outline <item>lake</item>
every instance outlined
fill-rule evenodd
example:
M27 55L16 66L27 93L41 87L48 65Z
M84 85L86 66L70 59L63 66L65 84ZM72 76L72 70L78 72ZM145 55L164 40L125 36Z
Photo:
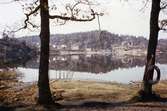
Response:
M103 82L112 82L125 83L129 83L132 81L141 81L143 77L145 61L145 57L138 57L130 56L132 57L127 56L119 57L113 57L110 55L60 55L51 55L49 60L50 64L49 76L51 80L59 80L57 79L66 80L87 80ZM38 57L28 61L22 65L18 65L16 70L22 73L20 77L18 77L19 81L26 82L35 82L39 79L38 78L39 57ZM161 72L161 80L167 79L167 62L166 58L167 56L157 56L157 66L160 68Z

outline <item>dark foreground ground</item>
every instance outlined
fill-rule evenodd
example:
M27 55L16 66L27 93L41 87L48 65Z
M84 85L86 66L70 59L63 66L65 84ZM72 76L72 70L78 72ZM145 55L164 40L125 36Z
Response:
M0 80L0 111L112 111L163 111L167 111L167 81L162 81L154 87L155 92L160 95L162 99L158 101L146 102L135 102L129 101L131 98L135 96L141 87L140 82L136 83L137 82L130 84L108 83L97 82L91 81L51 81L50 84L54 100L58 103L62 105L58 107L56 105L48 106L41 106L36 104L37 90L37 88L36 83L32 84L27 84L19 82L16 80Z

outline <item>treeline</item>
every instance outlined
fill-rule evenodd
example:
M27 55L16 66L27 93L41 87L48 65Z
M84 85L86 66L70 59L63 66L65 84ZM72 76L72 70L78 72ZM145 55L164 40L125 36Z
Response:
M51 35L50 42L51 46L53 45L57 46L66 45L68 49L75 45L79 47L79 49L91 48L92 49L107 49L112 50L113 47L120 46L128 46L140 48L144 48L146 49L148 44L148 40L145 38L141 36L139 37L127 35L122 35L111 33L107 31L100 31L102 32L96 31L92 31L88 32L82 32L67 34L59 34ZM26 44L37 46L40 45L39 37L37 36L26 36L18 39L26 42ZM167 40L165 39L160 39L158 45L159 49L166 51L167 49L167 43L166 45Z
M35 47L31 47L26 44L26 42L20 41L18 39L14 38L10 38L7 36L6 36L1 39L0 40L0 56L1 62L5 62L4 64L9 62L18 61L16 62L20 61L24 61L25 59L25 61L33 57L34 56L36 56L36 51Z
M113 45L121 45L125 40L128 43L133 43L134 46L137 46L135 45L146 47L146 46L148 42L144 37L139 37L124 35L115 34L105 31L100 31L102 32L96 31L92 31L88 32L83 32L67 34L59 34L51 35L51 39L50 40L51 44L58 45L66 44L69 48L70 47L73 45L77 45L81 48L79 49L86 48L91 48L96 49L100 48L111 49ZM32 44L34 45L39 44L39 37L37 36L28 36L20 38L20 40L24 41L28 44Z

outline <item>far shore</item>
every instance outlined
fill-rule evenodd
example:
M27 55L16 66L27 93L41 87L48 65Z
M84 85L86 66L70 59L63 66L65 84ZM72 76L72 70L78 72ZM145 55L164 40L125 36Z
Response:
M129 50L120 49L118 50L116 49L112 51L110 50L94 50L90 51L80 50L66 50L54 51L50 51L50 54L53 55L112 55L112 56L117 58L117 57L121 58L119 57L129 56L144 57L146 57L147 53L147 50L145 49L127 49ZM156 55L165 54L167 53L167 52L156 52Z

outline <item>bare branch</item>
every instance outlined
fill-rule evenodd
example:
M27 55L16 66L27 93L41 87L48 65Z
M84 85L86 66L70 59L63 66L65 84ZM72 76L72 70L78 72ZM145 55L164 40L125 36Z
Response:
M67 22L65 21L77 21L82 22L91 21L96 18L94 17L98 14L94 13L94 11L95 10L91 9L91 5L95 5L87 0L77 0L74 4L70 4L65 6L65 10L68 11L64 13L60 12L60 14L56 13L50 14L49 17L51 19L57 19L57 24L59 25L63 25ZM26 20L25 18L23 27L20 28L15 31L12 32L17 32L23 29L28 28L30 28L27 26L32 26L32 28L38 28L40 27L31 22L30 17L31 15L36 16L38 13L39 8L40 10L40 4L38 4L39 0L34 0L34 2L30 4L24 3L26 4L21 6L23 6L23 10L27 12L25 12ZM89 12L83 11L83 13L85 13L85 15L80 16L79 17L79 12L83 9L80 9L80 6L78 8L78 4L79 5L84 5L89 6L90 11ZM50 9L52 10L56 10L57 12L57 8L56 5L52 5L54 6ZM88 15L86 15L88 13L91 13ZM22 0L18 0L16 1L20 1Z
M142 11L146 8L147 8L148 5L150 0L146 0L144 3L144 6L139 10Z
M167 3L160 3L162 4L161 8L162 10L166 8L167 7Z
M17 32L28 27L28 23L29 24L34 28L37 27L39 27L33 24L29 21L29 17L35 13L40 9L40 5L38 5L33 11L30 7L31 12L27 14L25 14L26 16L26 18L24 22L24 26L20 28L13 32Z
M84 22L89 21L93 21L91 20L95 19L95 14L93 10L91 8L92 15L91 13L92 18L89 18L85 19L73 17L74 16L69 17L58 15L49 15L49 18L52 19L58 18L59 19L64 20L68 21L66 20L77 21Z
M29 24L34 28L38 28L40 27L36 25L29 21L26 22Z
M77 8L77 5L81 4L81 1L77 1L73 6L70 6L70 4L66 6L66 10L68 11L69 9L72 17L74 16L74 10L76 6Z
M164 27L167 27L167 19L166 19L159 21L160 25L160 30L162 30L166 31L167 29Z
M39 0L37 0L33 3L36 5L38 5Z

